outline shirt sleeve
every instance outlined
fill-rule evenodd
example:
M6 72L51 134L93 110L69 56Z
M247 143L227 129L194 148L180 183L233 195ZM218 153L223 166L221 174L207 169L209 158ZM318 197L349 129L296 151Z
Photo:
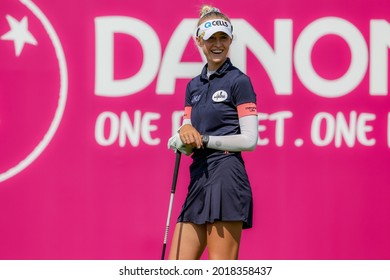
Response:
M190 81L187 85L186 89L185 102L185 107L190 106L192 106L191 99L190 84L191 83Z
M237 107L242 104L247 103L252 103L256 104L256 94L255 94L253 86L250 79L247 75L243 74L242 73L237 79L234 84L232 89L233 91L233 100L235 104L236 108Z

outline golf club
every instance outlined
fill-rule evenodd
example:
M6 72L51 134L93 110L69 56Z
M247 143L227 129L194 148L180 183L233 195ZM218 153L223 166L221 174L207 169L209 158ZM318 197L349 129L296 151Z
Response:
M176 158L174 170L173 179L172 183L170 199L168 213L166 225L166 227L162 252L161 260L164 260L168 236L169 229L171 216L173 206L173 202L176 188L176 185L178 174L180 164L181 156L181 152L177 151L176 152Z

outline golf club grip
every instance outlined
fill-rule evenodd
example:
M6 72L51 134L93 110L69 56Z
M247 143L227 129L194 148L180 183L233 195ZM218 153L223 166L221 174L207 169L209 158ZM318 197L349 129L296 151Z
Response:
M177 180L178 176L179 169L181 157L181 152L177 151L176 153L176 157L174 171L173 180L172 182L171 193L175 193Z

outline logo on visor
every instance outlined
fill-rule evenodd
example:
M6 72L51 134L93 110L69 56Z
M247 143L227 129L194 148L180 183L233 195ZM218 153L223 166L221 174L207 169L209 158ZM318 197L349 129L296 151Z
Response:
M215 20L213 21L209 21L205 23L205 28L209 28L215 26L222 26L229 27L229 26L228 22L221 20Z
M215 102L222 102L226 100L228 96L227 92L223 90L218 90L220 91L215 92L212 97L212 100Z

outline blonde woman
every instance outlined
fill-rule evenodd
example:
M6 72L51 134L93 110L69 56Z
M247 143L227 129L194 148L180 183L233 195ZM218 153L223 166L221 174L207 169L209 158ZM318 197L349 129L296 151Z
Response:
M207 59L207 63L200 74L187 84L183 124L176 135L171 136L168 144L172 149L192 156L193 161L190 167L190 182L187 196L176 224L169 255L169 259L199 259L207 246L209 259L237 259L239 250L242 229L252 228L252 193L241 151L253 151L257 145L258 129L256 102L256 96L249 77L233 66L228 56L230 46L233 39L233 27L229 18L218 9L210 6L203 6L201 11L196 33L196 41Z

